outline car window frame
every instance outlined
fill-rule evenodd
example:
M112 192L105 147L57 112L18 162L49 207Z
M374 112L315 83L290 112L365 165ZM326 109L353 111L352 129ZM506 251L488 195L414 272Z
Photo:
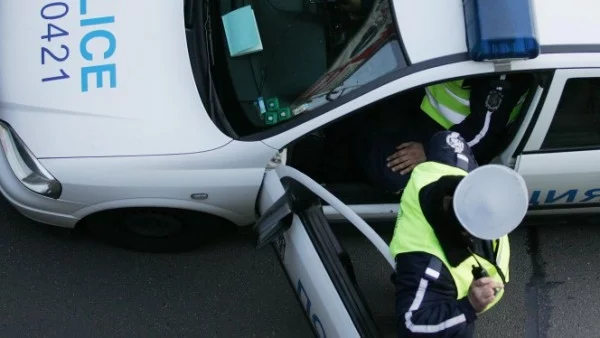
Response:
M333 110L321 113L329 115L318 119L314 118L307 122L296 127L302 132L295 132L293 136L288 137L287 143L274 141L286 134L278 134L266 139L260 140L272 147L281 150L293 142L315 131L358 112L367 106L375 104L390 97L419 88L454 80L504 73L519 73L523 72L546 73L548 77L546 89L543 89L539 102L534 102L531 95L525 103L529 110L532 104L537 104L530 120L525 119L524 115L528 112L522 112L516 122L520 124L517 131L512 134L513 139L519 136L520 140L517 145L513 147L514 151L512 158L516 158L522 153L519 147L523 144L528 142L531 134L530 130L536 123L541 108L544 104L548 90L552 85L555 69L541 68L523 68L502 72L496 70L493 63L481 62L473 62L469 60L464 60L461 56L467 56L457 54L435 60L426 61L414 66L415 68L405 70L406 75L398 78L357 97L349 105L337 107ZM390 93L385 87L390 86L398 89ZM432 66L434 62L442 62L441 66ZM369 96L376 96L375 100L366 99ZM506 149L511 145L513 141L506 143ZM453 58L463 61L449 62ZM326 119L325 123L320 121Z
M244 141L257 141L278 133L283 132L335 108L335 107L343 104L354 96L359 90L366 86L373 87L373 82L382 83L378 81L394 72L394 70L358 88L341 97L347 99L343 101L339 98L320 106L312 111L300 115L282 123L241 136L238 132L240 126L234 127L240 123L234 123L223 108L224 105L218 95L215 84L211 82L209 91L198 86L198 89L202 97L212 96L215 104L214 110L216 111L213 120L216 125L228 136L235 140ZM406 68L412 64L404 44L395 13L396 9L394 0L384 0L389 2L390 11L398 44L400 48L400 56ZM188 31L196 32L188 32L188 41L192 38L201 39L203 47L207 43L203 36L202 25L198 24L194 25L189 24ZM202 81L201 75L206 77L207 69L200 69L200 66L195 65L196 61L192 60L195 71L196 82L200 85ZM195 50L190 52L190 57L196 57L201 54L205 59L208 57L206 51L198 52L198 44L190 44ZM226 79L220 84L228 87L232 86L231 79ZM203 13L202 6L195 6L195 10L198 16ZM213 36L220 37L224 34L220 31L213 31ZM203 99L203 104L208 111L210 111L209 103ZM215 75L213 75L213 81L215 81ZM391 81L389 78L385 83Z
M573 117L578 117L577 110L588 111L592 108L592 102L595 101L600 94L598 83L600 83L600 72L597 76L573 77L566 79L561 96L558 102L558 105L548 130L541 144L540 150L550 150L581 149L588 150L600 148L600 135L595 136L591 139L585 139L582 134L582 129L587 125L591 124L595 125L596 123L592 121L583 121L575 119L573 124L574 130L570 132L574 134L572 138L575 144L565 144L562 140L554 145L547 145L549 138L562 133L553 128L561 128L564 124L564 120ZM579 92L575 86L581 86L585 87L579 87L585 91L589 91L593 97L580 98L573 108L566 105L579 97L572 97L574 89ZM593 119L596 119L600 111L596 108L591 114ZM581 104L581 106L576 105Z
M457 64L470 61L467 53L459 53L421 62L393 71L378 78L366 84L335 100L320 106L313 110L299 115L293 119L268 129L251 135L240 137L239 141L263 141L286 132L303 125L321 116L325 115L342 108L348 104L367 95L378 91L381 87L389 85L415 74L435 68L445 66ZM393 92L382 97L378 97L377 101L398 93L402 91L410 90L410 88L404 86ZM349 114L356 110L366 106L374 102L370 102L365 104L360 104L354 105L354 108L345 114ZM442 82L445 80L441 79L436 82ZM494 69L490 64L489 69ZM413 85L411 88L418 87Z
M546 97L539 108L539 112L532 121L532 128L520 155L569 152L574 152L594 150L600 150L600 143L595 146L565 147L550 148L544 149L542 147L554 119L556 112L564 91L567 81L571 79L584 78L600 78L600 68L592 67L584 68L561 68L556 70L546 93Z

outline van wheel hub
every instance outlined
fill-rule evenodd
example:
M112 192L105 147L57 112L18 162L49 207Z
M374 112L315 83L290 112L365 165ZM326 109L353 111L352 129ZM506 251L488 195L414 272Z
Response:
M182 223L177 219L170 215L157 213L135 213L125 216L121 223L122 228L130 232L147 237L162 238L168 237L180 233L183 227Z

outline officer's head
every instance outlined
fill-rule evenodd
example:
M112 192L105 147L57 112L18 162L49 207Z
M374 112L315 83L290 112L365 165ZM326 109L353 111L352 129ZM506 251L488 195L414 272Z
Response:
M471 239L470 235L462 225L458 219L454 210L454 195L457 187L464 178L464 176L458 175L450 175L441 177L436 183L438 191L441 193L440 204L436 207L438 208L440 217L444 225L443 229L438 229L445 238L457 242L467 242Z
M478 167L471 150L468 145L457 133L448 132L436 133L430 143L427 153L428 160L434 161L461 168L466 171L467 175L444 176L438 181L443 195L441 199L440 211L448 225L448 231L458 235L464 240L473 237L490 240L499 238L509 233L520 224L526 213L528 206L528 193L525 182L521 176L510 168L500 165L486 165Z
M426 151L426 156L428 161L432 161L459 168L467 172L471 171L477 167L477 163L471 150L468 144L458 133L449 131L442 131L433 135L429 141ZM440 178L436 184L436 191L441 194L435 199L442 203L437 206L439 214L445 224L444 229L438 229L444 232L443 236L459 241L469 239L469 233L462 227L455 214L453 206L454 193L459 183L464 177L464 175L447 175Z
M429 161L434 161L460 168L468 172L474 170L478 165L474 155L470 147L458 132L445 131L434 133L429 142L427 147L426 156Z

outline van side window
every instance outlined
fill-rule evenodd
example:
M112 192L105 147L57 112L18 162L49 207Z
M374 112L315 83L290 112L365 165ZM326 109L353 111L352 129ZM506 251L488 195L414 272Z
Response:
M575 148L600 147L600 78L575 78L567 80L555 114L545 139L542 145L541 149Z

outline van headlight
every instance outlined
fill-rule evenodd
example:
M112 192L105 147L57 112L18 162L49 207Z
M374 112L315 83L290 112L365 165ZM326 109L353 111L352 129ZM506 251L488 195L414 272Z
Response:
M0 121L0 141L7 160L13 172L20 181L29 189L39 194L56 199L61 195L62 188L60 183L45 169L11 127L4 122Z

